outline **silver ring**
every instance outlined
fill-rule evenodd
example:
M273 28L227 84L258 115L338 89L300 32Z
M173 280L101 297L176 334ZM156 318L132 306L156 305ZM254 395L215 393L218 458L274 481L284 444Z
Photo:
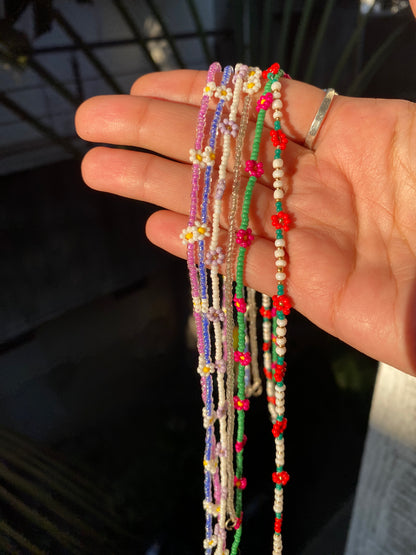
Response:
M331 88L326 90L326 94L317 112L309 130L306 136L304 144L307 148L311 149L314 142L321 126L325 119L327 115L329 109L334 98L338 93L333 89Z

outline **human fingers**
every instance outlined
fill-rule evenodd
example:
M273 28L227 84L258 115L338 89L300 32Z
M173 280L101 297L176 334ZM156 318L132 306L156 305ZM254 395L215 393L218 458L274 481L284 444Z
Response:
M87 153L82 163L82 173L85 183L92 188L151 203L178 213L187 215L189 209L191 188L191 167L186 164L182 164L147 153L136 152L102 147L96 147ZM253 231L256 235L271 236L273 228L270 223L270 218L273 212L272 192L268 186L256 183L253 192L253 200L250 212L250 224ZM223 208L220 225L224 228L228 227L228 212L230 207L233 176L228 174L226 187L223 198ZM241 176L241 189L245 190L247 177ZM217 172L213 173L213 183L217 178Z
M166 99L179 103L199 106L203 87L206 82L206 71L176 70L171 71L147 74L136 80L131 89L132 95ZM289 137L299 145L303 145L307 134L317 111L325 95L324 91L314 86L294 80L282 78L282 91L283 109L282 126ZM266 121L268 125L272 126L271 114L266 114ZM328 127L330 123L326 121L324 126ZM328 120L330 115L328 112Z
M189 161L189 148L192 143L193 133L197 116L197 109L189 106L173 105L167 102L150 98L138 98L126 95L108 95L90 98L80 106L76 114L76 129L81 138L91 142L139 147L157 152L164 156L183 161Z
M162 155L189 164L189 150L195 142L195 128L198 115L198 107L147 97L118 96L103 96L90 99L83 103L78 110L76 116L76 126L78 134L83 138L92 142L105 143L138 147L157 152ZM298 145L289 143L285 153L285 161L289 173L296 165L297 158L303 153ZM265 162L273 159L274 152L272 143L264 137L259 153L260 159ZM252 121L248 127L243 155L243 159L248 159L250 155L250 145L254 141L255 125ZM266 171L259 181L270 184L270 174ZM231 170L233 159L231 155L229 162L229 169Z

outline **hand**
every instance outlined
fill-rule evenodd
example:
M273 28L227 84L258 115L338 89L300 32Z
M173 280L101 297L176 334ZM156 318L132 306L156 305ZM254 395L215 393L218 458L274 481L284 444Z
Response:
M303 146L304 139L324 95L320 89L292 80L283 80L282 95L284 106L283 129L291 140L283 154L288 194L284 200L287 211L293 216L294 224L288 235L289 270L288 291L297 309L320 327L368 355L416 375L416 153L416 109L413 103L394 100L357 99L338 96L334 100L311 151ZM89 187L153 203L167 209L153 214L147 222L146 233L151 241L170 252L185 258L186 250L179 238L180 231L186 227L190 193L191 168L188 156L194 141L196 120L206 73L185 70L146 75L135 82L130 96L110 96L91 98L79 108L76 119L78 134L89 141L141 147L161 154L170 160L146 153L100 147L92 149L85 157L82 168L84 178ZM274 230L269 219L274 210L270 177L273 148L265 136L259 158L267 170L255 187L250 217L256 239L247 251L246 284L270 295L275 294ZM266 127L273 123L266 119Z

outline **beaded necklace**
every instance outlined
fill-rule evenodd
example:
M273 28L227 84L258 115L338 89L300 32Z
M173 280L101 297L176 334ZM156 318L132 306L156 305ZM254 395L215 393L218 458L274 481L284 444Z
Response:
M244 276L246 253L254 238L249 222L249 211L254 185L263 172L263 164L258 158L266 110L273 107L274 126L270 133L275 150L273 163L274 193L277 213L271 219L276 231L275 245L277 292L272 299L262 294L263 361L268 403L276 449L276 469L272 477L275 484L273 554L282 553L281 528L283 504L282 488L290 476L283 470L284 458L283 432L286 426L284 414L284 391L286 315L290 312L290 301L285 292L286 266L284 233L289 229L290 218L282 209L283 188L281 179L283 175L281 153L288 142L280 127L281 107L279 78L284 74L276 63L263 73L259 69L237 64L233 80L234 90L227 86L234 70L229 66L225 67L220 85L216 85L216 76L222 69L217 62L209 68L198 117L195 146L190 152L192 167L191 209L187 227L180 236L187 247L187 256L199 354L198 371L200 375L205 435L204 466L205 554L237 555L242 533L242 493L248 483L243 473L243 457L247 439L245 433L245 413L250 407L249 397L262 391L258 370L255 290L245 291ZM238 224L242 156L252 97L261 87L261 77L266 80L264 92L257 102L257 118L250 158L245 162L245 170L249 174ZM226 255L219 241L220 218L232 143L235 138L233 179L228 224ZM219 99L212 119L207 146L202 148L206 121L210 99ZM216 152L218 130L222 135L222 153L212 200L210 197L214 166L219 159ZM226 259L222 298L218 268ZM242 93L246 93L239 124L236 119ZM238 344L234 350L234 310L236 315ZM233 530L232 548L227 549L227 532ZM232 289L234 265L236 265L235 294ZM223 111L230 102L229 114L221 120ZM205 168L203 184L200 188L201 168ZM208 249L204 246L208 237L212 237ZM235 364L237 365L236 385L234 381ZM205 266L211 266L210 277Z

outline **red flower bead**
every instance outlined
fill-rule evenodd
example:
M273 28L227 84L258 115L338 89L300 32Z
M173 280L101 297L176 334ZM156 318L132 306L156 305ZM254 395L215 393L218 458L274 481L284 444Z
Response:
M258 178L264 173L263 164L262 162L257 162L254 160L248 160L246 161L245 170L252 176L254 176Z
M244 490L246 488L247 484L247 480L245 477L239 478L236 476L234 476L234 486L238 489Z
M241 399L237 396L234 396L234 408L237 410L242 410L246 411L249 410L250 405L250 401L247 399Z
M266 309L263 307L261 307L260 310L260 314L265 318L270 319L272 314L270 309Z
M272 297L273 305L277 310L278 311L282 311L284 315L288 315L290 312L291 306L291 302L288 296L286 295L275 295Z
M235 294L233 299L235 307L238 312L245 313L247 309L247 305L245 299L243 298L237 298L236 294Z
M256 111L258 112L262 109L266 110L270 107L273 101L273 93L269 92L264 95L261 96L257 102L256 107Z
M272 478L274 483L282 485L286 485L289 480L289 474L285 471L281 471L279 472L275 472L272 474Z
M274 405L276 404L276 400L275 397L267 397L267 402L272 404Z
M262 72L262 77L267 80L269 72L270 73L275 74L277 74L280 69L280 65L277 63L273 63L270 67Z
M279 211L279 212L271 217L272 223L273 226L277 229L283 229L284 231L288 231L290 227L291 221L291 220L290 216L286 213L282 211Z
M272 368L274 371L273 377L276 382L279 383L283 381L286 371L286 363L285 361L283 365L279 365L276 363L272 363Z
M266 378L267 379L271 380L272 378L272 372L265 367L263 369L264 374Z
M285 418L284 417L282 421L276 420L272 428L272 433L275 438L279 436L283 433L287 426L287 419Z
M247 437L244 433L243 438L243 439L240 443L238 440L235 444L235 449L237 453L241 452L245 446L247 442Z
M244 248L248 248L251 244L254 238L252 232L253 231L249 228L245 229L239 229L236 234L236 241L240 246Z
M242 523L243 516L243 512L241 512L240 515L240 517L238 517L235 524L234 525L234 529L238 530L240 527Z
M245 366L249 365L251 362L251 355L248 351L244 353L240 351L235 351L234 356L234 360L239 363Z
M282 519L280 518L275 518L274 529L275 533L279 534L281 533L282 523Z
M275 148L280 148L280 150L285 150L286 146L288 142L287 136L285 134L282 130L276 130L274 129L270 131L271 140Z
M269 350L271 347L271 343L269 342L264 342L263 345L263 350L264 352Z

